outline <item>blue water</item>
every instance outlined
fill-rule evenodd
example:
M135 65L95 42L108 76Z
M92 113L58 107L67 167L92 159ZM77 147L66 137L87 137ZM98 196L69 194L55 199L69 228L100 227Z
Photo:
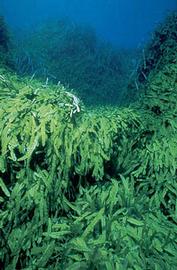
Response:
M120 47L131 48L136 48L144 43L151 38L151 34L156 25L163 20L163 19L170 11L177 10L177 0L19 0L0 0L0 14L4 15L8 23L11 27L18 28L33 27L49 18L54 19L64 17L68 18L75 22L83 23L92 26L100 37L109 42Z

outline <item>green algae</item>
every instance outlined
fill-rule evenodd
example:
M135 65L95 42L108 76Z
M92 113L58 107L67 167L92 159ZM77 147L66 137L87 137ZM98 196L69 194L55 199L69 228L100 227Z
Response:
M1 206L0 215L1 245L0 256L4 269L117 269L160 269L176 269L177 243L176 225L177 221L177 142L176 137L177 123L176 102L177 80L177 48L168 46L169 54L165 51L159 60L161 64L148 70L146 82L141 84L141 94L138 102L127 108L107 107L94 108L89 110L80 102L74 94L68 94L68 90L60 84L56 86L40 82L27 77L22 79L6 69L0 69L0 198ZM169 30L167 34L167 40L173 36ZM171 44L170 40L165 44Z

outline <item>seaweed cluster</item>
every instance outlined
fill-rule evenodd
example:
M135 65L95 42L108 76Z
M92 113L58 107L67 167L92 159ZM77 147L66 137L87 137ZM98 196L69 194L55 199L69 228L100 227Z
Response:
M148 71L146 83L141 83L141 95L137 103L130 106L122 108L110 106L86 109L76 96L61 84L55 85L44 83L29 77L21 78L5 69L0 69L0 200L1 204L0 217L0 256L1 264L5 270L16 269L65 269L70 270L83 269L112 270L116 269L125 270L152 270L173 270L177 269L177 144L176 136L177 128L177 108L176 104L177 86L177 44L166 47L166 51L159 60L162 63ZM171 21L171 28L173 32L172 22L176 23L176 16L172 15L164 25L163 30ZM170 40L173 36L169 30L167 44L171 44ZM141 71L139 67L137 79Z

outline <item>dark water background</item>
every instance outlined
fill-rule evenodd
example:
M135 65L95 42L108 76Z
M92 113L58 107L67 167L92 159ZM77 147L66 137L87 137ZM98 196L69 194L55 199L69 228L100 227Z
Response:
M154 28L170 11L177 9L177 0L0 0L0 13L5 16L6 20L10 26L17 29L26 27L33 28L40 22L42 22L48 19L56 19L63 17L67 17L75 22L92 26L96 31L99 36L117 46L127 48L140 46L149 39Z

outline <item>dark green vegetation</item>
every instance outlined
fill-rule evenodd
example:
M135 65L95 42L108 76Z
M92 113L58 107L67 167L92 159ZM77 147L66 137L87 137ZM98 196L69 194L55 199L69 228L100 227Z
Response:
M19 269L33 270L42 269L59 269L76 270L80 269L117 270L177 270L177 128L177 45L174 41L177 33L176 24L177 15L173 15L154 33L154 39L145 52L146 57L139 69L136 80L139 84L141 94L137 103L125 108L119 108L111 106L87 110L79 103L78 99L60 84L56 86L47 83L43 84L27 77L22 79L2 68L0 72L0 183L1 190L0 197L1 204L0 221L1 243L0 256L4 270ZM148 62L152 55L156 55L156 49L160 50L157 59L150 69ZM166 32L165 46L158 38L159 34ZM145 73L146 81L140 81L141 72Z
M93 30L87 28L72 24L66 21L60 21L56 23L49 23L40 27L41 28L32 33L25 38L19 38L15 56L14 59L17 71L21 75L31 75L35 74L35 78L41 78L45 81L48 76L49 81L56 83L60 81L64 86L68 86L73 89L86 105L100 105L119 104L123 93L124 93L127 86L127 82L129 77L132 72L133 65L130 57L132 53L125 50L121 50L115 49L99 40Z
M6 52L8 51L9 43L9 36L7 28L3 18L4 17L0 17L0 49L5 51Z
M1 15L0 18L0 64L7 65L9 62L9 54L10 40L8 30L6 25L4 21L4 19Z

